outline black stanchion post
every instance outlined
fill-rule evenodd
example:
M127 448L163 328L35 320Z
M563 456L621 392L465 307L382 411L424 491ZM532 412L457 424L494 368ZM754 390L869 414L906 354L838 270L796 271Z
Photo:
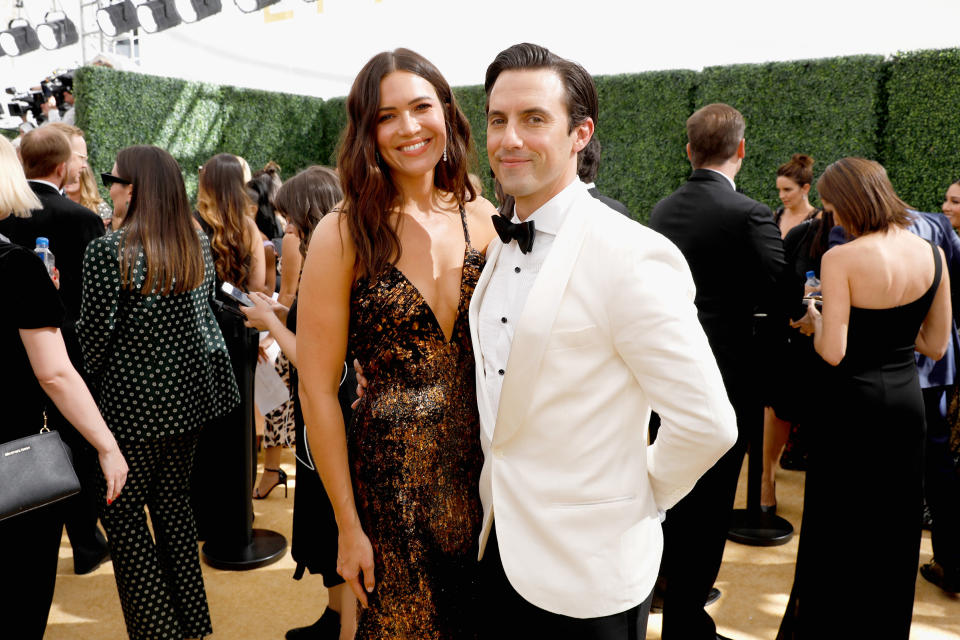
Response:
M763 468L763 407L758 405L756 417L748 424L748 453L747 508L733 511L728 532L728 538L733 541L752 546L775 546L786 544L792 537L794 529L787 520L772 513L764 513L760 508L760 497ZM766 318L766 314L755 314L755 337L760 331L761 324Z
M212 567L225 570L248 570L271 564L282 557L286 549L286 540L281 534L273 531L253 528L252 491L255 475L253 400L254 394L254 369L258 344L258 333L241 325L231 340L224 327L224 334L234 367L241 398L240 406L229 414L215 429L218 466L218 473L222 475L223 494L216 497L224 503L215 510L225 521L214 524L202 548L202 558Z

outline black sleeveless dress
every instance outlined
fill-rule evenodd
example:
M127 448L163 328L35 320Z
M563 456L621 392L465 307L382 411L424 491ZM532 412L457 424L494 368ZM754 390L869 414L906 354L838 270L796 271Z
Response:
M941 261L936 247L931 245L936 266L933 283L923 296L908 304L886 309L851 308L845 357L819 388L827 390L819 421L810 420L804 438L809 443L804 505L794 586L777 639L878 638L907 640L910 630L921 535L924 417L924 407L914 359L915 341L941 280Z
M482 514L478 488L482 460L475 389L474 359L468 322L468 305L483 264L483 255L471 246L462 209L465 244L458 313L450 341L446 339L434 314L413 284L392 264L376 277L357 281L351 299L348 349L363 365L368 385L347 432L348 455L359 518L374 550L376 587L369 598L369 607L360 611L356 640L475 638L477 625L478 538Z

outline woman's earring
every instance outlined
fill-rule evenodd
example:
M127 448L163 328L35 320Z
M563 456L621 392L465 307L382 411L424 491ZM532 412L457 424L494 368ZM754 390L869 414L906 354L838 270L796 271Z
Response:
M446 146L445 146L442 157L443 162L447 163L448 158Z
M382 161L381 157L378 150L375 150L375 160L378 166L379 165L380 165Z

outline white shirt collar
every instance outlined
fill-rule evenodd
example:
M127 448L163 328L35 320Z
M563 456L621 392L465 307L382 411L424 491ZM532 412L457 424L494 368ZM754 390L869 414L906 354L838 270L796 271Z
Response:
M571 203L581 192L586 192L587 188L578 178L574 178L566 187L530 215L526 220L534 220L537 233L547 233L556 235L560 228ZM514 206L514 211L511 219L514 223L519 222Z
M707 168L706 170L711 171L720 175L724 177L729 183L734 190L736 190L736 186L734 180L725 174L721 172L714 169Z

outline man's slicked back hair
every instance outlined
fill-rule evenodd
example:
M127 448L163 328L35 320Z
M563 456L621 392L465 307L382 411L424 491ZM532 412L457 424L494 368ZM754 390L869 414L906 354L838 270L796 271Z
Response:
M488 67L484 85L487 98L486 110L489 110L489 96L498 77L503 71L522 70L551 69L561 78L566 96L566 104L569 116L568 133L588 118L592 119L595 127L598 122L598 96L592 77L581 65L560 57L541 46L529 43L520 43L512 46L500 52Z

